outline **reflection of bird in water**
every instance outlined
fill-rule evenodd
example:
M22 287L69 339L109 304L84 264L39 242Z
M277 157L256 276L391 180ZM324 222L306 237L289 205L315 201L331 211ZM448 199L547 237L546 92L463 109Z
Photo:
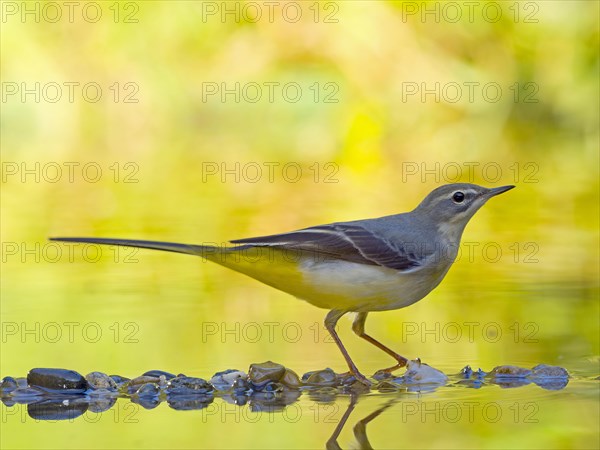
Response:
M372 450L373 448L368 440L366 428L368 424L377 417L384 411L401 400L398 398L394 398L378 409L365 417L356 423L353 428L354 435L358 444L358 448L362 450ZM338 438L356 405L358 401L358 394L352 394L350 400L350 404L335 429L332 435L326 443L326 450L341 450L341 448L337 441Z

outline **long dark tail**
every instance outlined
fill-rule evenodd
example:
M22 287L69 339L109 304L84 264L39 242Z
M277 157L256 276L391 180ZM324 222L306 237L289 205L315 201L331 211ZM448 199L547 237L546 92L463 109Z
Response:
M215 250L215 247L198 245L192 245L157 241L137 240L126 239L104 238L78 237L52 237L48 240L57 241L83 243L135 247L149 249L166 251L193 255L202 256Z

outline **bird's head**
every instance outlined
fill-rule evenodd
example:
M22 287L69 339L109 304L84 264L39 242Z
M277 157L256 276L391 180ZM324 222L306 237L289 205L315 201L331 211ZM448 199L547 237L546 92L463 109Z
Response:
M415 214L426 217L435 223L442 232L452 239L459 238L471 217L492 197L505 192L516 186L510 185L494 188L487 188L473 184L465 183L456 183L442 186L435 189L420 203L414 211Z

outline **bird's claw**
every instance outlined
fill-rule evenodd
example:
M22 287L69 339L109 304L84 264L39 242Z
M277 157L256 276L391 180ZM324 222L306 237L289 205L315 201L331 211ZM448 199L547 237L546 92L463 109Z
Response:
M343 385L352 385L358 383L358 384L367 388L370 388L373 384L368 378L361 373L357 371L350 371L339 375Z

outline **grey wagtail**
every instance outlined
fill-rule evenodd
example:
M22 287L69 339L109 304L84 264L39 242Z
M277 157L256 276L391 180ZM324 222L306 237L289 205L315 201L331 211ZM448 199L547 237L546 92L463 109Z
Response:
M388 372L407 365L406 359L365 333L365 322L369 312L399 309L410 305L422 299L440 283L456 258L463 230L470 219L489 198L512 189L512 185L488 189L474 184L458 183L437 187L411 212L364 220L326 224L281 234L229 241L233 246L192 245L154 241L104 238L67 237L50 240L135 247L168 251L200 256L251 277L329 311L325 319L325 325L345 358L351 373L360 382L370 385L366 377L359 372L335 330L336 323L345 313L356 312L352 328L356 334L390 355L397 361L396 365L384 370Z

